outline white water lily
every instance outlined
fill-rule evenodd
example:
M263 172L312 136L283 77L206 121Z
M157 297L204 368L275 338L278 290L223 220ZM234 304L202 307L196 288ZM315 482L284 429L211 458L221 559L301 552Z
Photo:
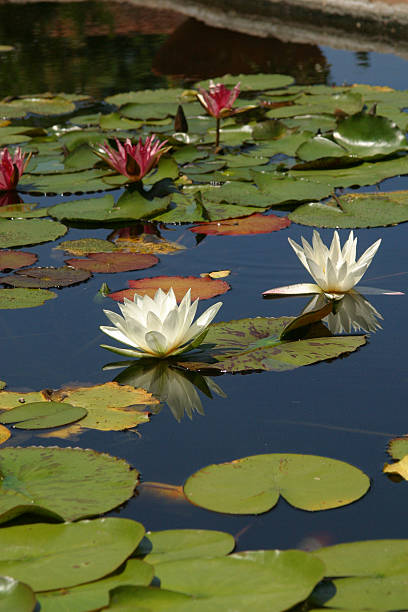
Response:
M319 233L314 229L312 246L302 236L302 243L303 247L299 245L290 238L287 239L298 257L314 279L317 284L300 284L274 289L264 292L264 295L272 294L279 295L293 295L317 293L323 293L331 299L340 299L356 285L365 273L381 243L381 239L378 240L367 249L356 262L356 253L357 239L351 231L342 249L338 233L334 232L333 239L329 249L322 241Z
M101 326L101 330L114 339L133 348L123 349L104 345L100 346L116 353L130 357L151 357L162 358L179 354L197 346L204 338L207 328L223 303L219 302L210 307L193 323L197 308L198 299L191 305L191 290L189 289L178 306L173 288L166 294L162 289L158 289L153 299L147 295L143 296L135 294L133 301L125 298L123 304L118 304L123 316L108 310L103 311L115 327Z

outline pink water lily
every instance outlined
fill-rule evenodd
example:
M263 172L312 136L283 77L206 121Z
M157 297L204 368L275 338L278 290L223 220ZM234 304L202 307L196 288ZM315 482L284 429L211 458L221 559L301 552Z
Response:
M128 137L123 145L117 138L116 141L117 150L105 143L101 148L102 151L95 151L110 167L126 177L132 182L136 182L140 180L152 170L157 164L161 156L171 148L166 146L167 140L160 142L153 133L143 144L141 137L135 146Z
M229 116L234 113L232 107L240 92L240 83L237 83L231 91L223 84L210 81L208 92L202 88L199 88L199 92L197 95L198 100L208 113L216 119L216 149L218 149L219 145L220 119Z
M29 161L31 154L26 158L26 154L22 153L21 149L17 147L12 157L7 147L0 150L0 191L6 191L15 190L21 176L25 170Z

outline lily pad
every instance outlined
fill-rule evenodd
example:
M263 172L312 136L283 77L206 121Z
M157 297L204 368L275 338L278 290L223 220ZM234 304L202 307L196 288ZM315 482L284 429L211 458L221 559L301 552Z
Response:
M240 85L241 91L254 90L267 90L284 88L292 84L294 81L293 77L287 75L277 74L261 74L244 74L234 75L228 74L216 78L216 83L220 82L229 87L234 86L240 81ZM210 80L204 80L195 85L205 88L209 88Z
M362 471L347 463L330 458L308 455L277 453L251 456L225 463L208 466L200 470L188 478L184 486L184 493L190 502L201 507L218 512L237 514L258 514L268 511L276 505L281 494L293 507L309 511L324 510L340 507L351 503L362 497L370 487L370 480Z
M254 173L254 181L264 195L269 197L269 206L275 206L282 204L301 202L319 199L326 197L331 193L332 189L329 185L305 180L295 180L291 177L268 173L257 173Z
M84 238L84 239L65 241L61 242L55 249L63 250L74 255L86 255L90 253L97 253L117 251L117 246L113 243L107 240L91 238Z
M307 597L315 585L324 576L324 565L311 555L302 551L289 551L263 550L240 553L224 557L182 560L159 564L156 568L156 577L160 582L161 588L194 596L193 600L183 605L177 606L175 610L207 611L212 610L244 612L251 610L262 612L279 612L290 608Z
M193 603L193 598L186 594L155 587L136 587L127 585L116 588L111 591L111 596L108 609L118 612L171 612L177 612L181 609L187 612L188 608L183 606L180 608L179 606L185 603L188 605Z
M140 523L128 519L104 518L75 523L53 524L45 524L41 523L2 528L2 548L0 554L0 572L5 575L10 574L18 580L29 582L34 591L66 588L96 580L103 577L117 569L133 551L143 537L144 529Z
M408 190L382 193L366 193L346 194L330 200L325 204L314 202L300 206L288 216L290 220L300 224L320 227L353 228L375 227L393 225L408 221Z
M66 264L74 268L84 270L88 270L94 273L113 273L145 269L154 266L159 262L158 258L153 255L146 254L114 252L112 253L93 253L89 254L87 259L70 259L65 261Z
M15 423L14 427L18 429L26 429L30 430L57 427L78 421L88 414L85 408L54 402L38 402L36 403L26 403L0 414L0 423L7 424Z
M73 521L81 518L106 512L121 504L132 496L138 479L138 472L134 470L123 460L90 450L52 447L0 448L0 471L2 478L0 485L0 522L7 521L26 512L34 512L68 521ZM4 571L0 562L0 572Z
M16 269L31 265L35 263L39 257L34 253L11 250L4 250L0 252L0 270L3 271L9 269Z
M242 235L268 233L286 228L291 224L287 217L279 217L275 215L264 215L256 213L248 217L231 219L210 223L201 224L190 229L194 233L214 235Z
M55 240L63 235L68 231L66 226L54 221L39 219L16 219L10 220L0 219L0 248L4 248L27 245L32 245Z
M77 612L86 612L103 608L109 604L109 594L113 589L117 589L120 585L141 585L145 586L149 585L153 577L154 569L151 565L135 559L129 559L123 571L114 574L102 579L73 587L37 593L37 597L40 604L42 612L56 612L61 609L70 610Z
M229 534L218 531L187 529L175 529L155 532L148 532L135 551L134 555L155 566L161 563L184 559L204 557L213 557L226 555L234 549L235 545L234 537Z
M0 289L0 309L9 309L28 308L40 306L44 304L48 300L56 298L57 296L54 292L43 289L11 288L9 289Z
M5 427L1 425L0 426L0 444L2 444L8 440L11 436L11 432Z
M22 582L20 582L9 576L0 576L0 612L33 612L37 602L36 597L30 586Z
M0 282L9 285L22 288L47 288L56 287L60 288L80 283L87 280L92 276L91 272L82 269L78 270L67 266L63 266L59 268L45 267L30 268L18 271L12 275L1 277Z
M219 279L203 278L190 276L186 277L173 276L160 276L156 277L128 281L130 289L110 293L108 296L117 301L122 301L125 297L129 299L133 300L134 294L154 296L159 287L164 291L168 291L171 288L173 288L177 301L180 302L188 290L191 289L191 299L208 299L227 292L231 286L225 281Z
M48 195L54 193L71 193L97 191L107 189L107 183L102 180L108 175L108 170L91 169L81 171L49 174L31 174L27 173L23 174L19 182L18 187L19 191L26 192L39 192Z

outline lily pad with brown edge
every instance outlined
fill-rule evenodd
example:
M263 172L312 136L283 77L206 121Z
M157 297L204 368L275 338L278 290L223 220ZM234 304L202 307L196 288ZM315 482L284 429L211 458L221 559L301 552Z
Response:
M356 609L381 611L398 610L406 610L408 606L408 597L406 585L408 574L406 563L408 551L408 540L396 539L377 540L340 544L319 549L312 553L326 564L326 575L334 578L330 581L326 581L317 586L311 598L313 604L331 608L338 607L345 610Z
M233 536L227 533L217 531L198 529L170 529L162 531L147 532L133 555L141 558L145 561L155 566L160 563L184 559L204 557L214 557L228 555L235 547L235 541Z
M274 453L246 457L229 462L207 466L190 476L184 485L184 492L188 500L195 505L217 512L237 514L260 514L273 508L278 502L280 495L291 505L302 510L313 511L335 508L350 504L365 495L371 485L367 475L357 468L347 463L334 459L312 455Z
M48 300L56 298L57 296L54 292L44 289L18 288L11 288L7 289L0 289L0 309L9 309L28 308L41 306Z
M330 199L327 203L313 202L301 206L289 214L289 219L295 223L320 227L351 228L379 227L393 225L408 221L408 191L396 191L392 192L372 193L351 193Z
M0 576L0 612L33 612L37 603L36 597L31 587L24 583L16 580L9 576Z
M0 218L28 218L26 219L48 217L48 211L46 207L37 208L38 205L35 203L24 203L22 202L20 203L1 205L0 210Z
M2 444L8 440L11 436L11 431L2 425L0 425L0 444ZM0 609L1 611L1 606Z
M268 233L286 228L291 224L287 217L279 217L275 215L264 215L256 213L248 217L223 220L216 222L201 224L189 229L194 233L214 235L242 235Z
M178 242L166 240L166 239L151 233L145 233L133 232L131 228L122 228L109 235L109 240L111 240L117 250L124 252L144 254L163 254L176 253L187 248Z
M10 269L11 270L20 268L34 264L38 258L35 253L19 251L11 250L2 250L0 253L0 270L3 271Z
M67 266L63 266L59 268L47 267L30 268L16 271L13 275L5 276L0 278L1 283L21 288L59 288L74 285L88 280L92 275L90 271L81 269L77 269Z
M150 393L141 388L137 389L129 385L120 385L115 382L109 382L104 384L87 387L65 387L52 393L51 400L65 404L82 407L87 410L87 414L79 424L81 428L89 428L104 431L120 431L133 428L149 421L149 409L158 405L159 401ZM1 404L1 393L0 395L0 406Z
M67 227L59 222L49 220L37 219L14 219L12 220L0 219L0 248L5 248L28 245L33 245L55 240L64 235L67 231Z
M155 569L156 579L160 581L161 589L187 594L193 597L192 601L163 609L169 610L202 612L212 610L243 612L254 609L258 612L280 612L291 608L298 603L304 601L324 575L324 565L311 555L303 551L260 550L242 552L224 557L189 559L159 564Z
M93 273L113 273L145 269L156 265L160 260L153 255L146 254L113 252L114 253L93 253L89 254L87 259L70 259L65 261L66 264L74 268L84 270L88 270Z
M0 522L5 522L25 513L36 513L47 517L64 521L72 521L110 511L128 500L133 494L138 481L138 473L125 461L104 453L76 448L68 448L32 446L28 447L0 448L0 471L2 478L0 485Z
M270 318L262 317L251 318L210 324L199 358L200 363L197 367L193 362L183 361L182 365L188 369L214 369L226 372L241 372L255 370L278 371L286 371L328 359L334 358L354 351L366 343L366 336L354 336L332 337L325 326L319 322L317 329L311 329L311 337L295 341L285 341L280 339L282 333L295 318L291 317Z
M60 243L54 248L59 250L63 250L74 255L87 255L91 253L99 253L106 252L108 253L117 251L117 247L114 243L107 240L92 238L83 238L83 239L64 241Z
M154 296L156 292L159 288L166 292L173 288L177 301L180 302L188 290L191 289L191 299L209 299L227 292L231 286L225 281L218 279L196 277L190 276L186 277L174 276L159 276L157 277L128 281L130 289L110 293L108 296L117 301L121 301L125 298L133 300L134 294Z
M99 198L85 199L58 204L49 208L49 213L53 218L75 222L120 222L133 221L153 216L162 212L168 208L171 197L170 195L160 198L154 198L150 200L145 197L137 190L124 192L115 205L113 196L109 194Z
M49 394L44 391L22 392L8 391L0 390L0 410L9 410L17 406L35 402L44 402L49 400Z
M90 610L98 610L109 605L109 596L111 591L125 585L132 585L132 589L138 586L147 586L150 584L154 574L154 570L153 566L140 560L134 559L129 559L126 563L124 569L97 580L76 586L60 589L37 592L37 597L41 606L41 610L45 612L52 612L61 609L62 605L66 610L75 610L75 612L86 612Z
M5 424L9 424L14 423L13 428L31 430L58 427L72 423L84 418L87 414L87 409L58 402L42 402L26 403L19 405L0 414L0 423Z
M337 143L351 154L366 159L378 158L393 154L398 151L407 149L407 143L405 134L400 130L396 124L385 117L374 115L363 111L350 116L338 123L337 129L333 133L333 137Z
M92 520L86 520L75 523L54 524L40 523L6 527L2 527L2 536L4 544L0 553L0 573L11 573L16 579L29 582L34 591L47 591L53 589L63 589L99 580L117 570L132 552L144 535L144 527L136 521L119 518L100 518Z

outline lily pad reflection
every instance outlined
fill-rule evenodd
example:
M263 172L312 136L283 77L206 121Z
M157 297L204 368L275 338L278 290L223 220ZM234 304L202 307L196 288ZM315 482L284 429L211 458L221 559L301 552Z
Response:
M185 413L191 420L194 413L205 415L198 389L212 400L214 394L223 398L227 396L211 377L202 375L197 372L182 370L169 361L153 359L143 359L136 362L123 362L105 365L104 370L127 366L125 370L115 377L114 381L120 384L132 385L137 388L142 388L152 393L159 399L167 404L176 420L180 422Z
M382 327L378 320L383 320L382 316L369 301L364 298L359 292L353 290L344 294L343 298L333 302L333 310L326 317L322 319L327 325L331 333L335 334L350 333L357 331L375 332ZM323 307L328 301L323 294L319 294L314 296L303 310L303 313L311 312Z

